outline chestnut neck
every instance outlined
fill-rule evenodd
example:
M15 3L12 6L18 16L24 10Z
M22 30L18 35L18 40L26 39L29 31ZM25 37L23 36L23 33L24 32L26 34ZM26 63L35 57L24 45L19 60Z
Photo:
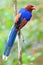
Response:
M24 8L31 13L32 13L32 9L31 9L27 7Z

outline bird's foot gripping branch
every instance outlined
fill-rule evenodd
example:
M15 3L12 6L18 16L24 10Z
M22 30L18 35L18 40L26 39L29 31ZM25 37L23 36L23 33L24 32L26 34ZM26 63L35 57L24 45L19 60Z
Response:
M4 52L3 59L6 57L6 59L7 59L9 55L13 45L15 41L17 35L17 31L23 27L24 27L25 24L31 19L32 15L32 11L36 9L35 8L33 5L29 5L25 7L20 9L17 15L16 16L15 21L14 19L15 23L15 26L13 26L8 37L8 38Z

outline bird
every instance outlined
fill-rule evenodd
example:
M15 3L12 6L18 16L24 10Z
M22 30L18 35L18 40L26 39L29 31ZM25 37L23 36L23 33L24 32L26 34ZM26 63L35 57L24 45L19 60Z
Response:
M3 55L3 59L7 58L5 59L7 60L10 54L10 52L12 48L16 38L17 34L18 31L24 27L31 18L32 16L32 11L36 9L36 7L30 4L20 9L17 14L14 20L14 25L13 25L11 30L8 36L7 42L5 48Z

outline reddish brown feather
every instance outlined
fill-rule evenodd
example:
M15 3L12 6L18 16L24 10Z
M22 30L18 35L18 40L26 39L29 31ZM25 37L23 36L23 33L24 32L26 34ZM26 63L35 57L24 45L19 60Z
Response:
M33 7L35 6L31 5L29 5L24 8L32 13L32 10L34 10Z

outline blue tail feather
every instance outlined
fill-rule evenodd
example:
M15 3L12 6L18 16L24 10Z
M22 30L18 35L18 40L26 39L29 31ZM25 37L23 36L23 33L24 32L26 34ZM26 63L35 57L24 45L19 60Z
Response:
M16 25L14 26L13 26L8 37L7 43L6 46L4 53L4 55L9 56L10 52L11 49L14 43L17 33L16 29Z

